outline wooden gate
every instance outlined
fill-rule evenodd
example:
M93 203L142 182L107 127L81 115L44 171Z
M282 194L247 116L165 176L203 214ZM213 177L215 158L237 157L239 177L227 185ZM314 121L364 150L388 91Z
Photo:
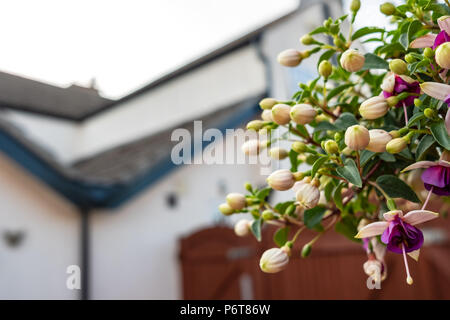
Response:
M303 259L299 257L300 247L296 247L288 269L277 274L265 274L259 270L259 258L264 250L273 247L272 236L275 228L268 228L264 230L263 242L259 243L251 236L240 238L235 236L233 230L226 227L211 227L197 232L181 240L180 254L183 283L183 298L188 299L450 299L450 268L450 243L446 240L436 245L425 247L421 255L419 264L410 259L410 267L414 280L414 286L407 285L405 281L405 273L402 256L387 252L388 278L382 284L382 290L369 290L366 285L367 278L362 269L362 265L366 260L366 256L360 244L350 242L341 235L332 232L326 233L315 245L309 258ZM311 239L314 235L305 231L300 238Z

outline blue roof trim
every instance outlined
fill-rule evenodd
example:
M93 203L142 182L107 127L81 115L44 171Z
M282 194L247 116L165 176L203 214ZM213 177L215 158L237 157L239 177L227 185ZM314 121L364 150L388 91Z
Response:
M162 161L145 174L131 183L124 185L109 186L89 184L72 179L66 177L44 160L37 155L16 139L5 131L0 129L0 150L18 163L25 169L40 179L67 199L79 207L90 208L116 208L142 191L152 184L156 182L178 166L174 164L169 156ZM248 120L257 114L260 110L258 105L251 105L244 112L235 114L222 124L218 129L224 134L227 128L234 128ZM210 142L203 142L202 146L202 150L207 146Z
M117 187L112 187L98 186L81 183L81 182L69 179L63 175L12 136L0 129L0 150L14 160L25 169L40 179L67 199L79 206L84 207L89 207L101 205Z

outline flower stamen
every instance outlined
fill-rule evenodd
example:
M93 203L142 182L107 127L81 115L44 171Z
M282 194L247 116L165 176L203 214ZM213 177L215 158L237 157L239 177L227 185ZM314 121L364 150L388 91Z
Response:
M422 210L424 210L426 207L428 203L433 190L434 186L431 186L430 190L429 191L426 199L421 209Z
M407 108L404 102L401 104L403 104L403 108L405 119L405 124L407 127L408 123Z
M404 244L402 244L402 249L404 261L406 271L407 275L406 282L410 285L414 284L413 283L413 280L410 274L409 269L409 268L406 255Z

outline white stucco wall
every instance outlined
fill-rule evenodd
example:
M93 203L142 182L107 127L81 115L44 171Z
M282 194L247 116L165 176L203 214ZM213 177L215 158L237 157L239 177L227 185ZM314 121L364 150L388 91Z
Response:
M4 155L0 153L0 299L78 299L79 295L78 290L68 290L66 286L66 280L68 276L65 269L70 265L79 265L79 229L80 223L78 214L70 204L33 177L29 175ZM15 233L19 231L24 233L23 241L16 247L9 247L4 239L7 231Z

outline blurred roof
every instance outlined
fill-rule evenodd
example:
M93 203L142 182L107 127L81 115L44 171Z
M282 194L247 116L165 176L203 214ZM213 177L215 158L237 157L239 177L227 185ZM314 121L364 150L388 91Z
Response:
M85 115L96 111L111 103L113 101L100 96L96 88L87 88L76 85L72 85L66 88L59 87L7 73L0 71L0 107L13 109L73 120L77 120L85 117Z
M72 167L78 171L82 179L108 184L121 183L126 183L138 177L149 170L160 161L167 158L174 146L180 142L171 140L171 135L175 129L185 129L189 131L191 137L194 137L194 120L202 120L202 131L206 130L210 128L232 128L238 126L255 114L255 108L264 95L260 96L252 97L229 106L225 106L218 110L205 115L200 118L190 119L181 124L166 129L157 133L105 151L88 158L78 161Z

